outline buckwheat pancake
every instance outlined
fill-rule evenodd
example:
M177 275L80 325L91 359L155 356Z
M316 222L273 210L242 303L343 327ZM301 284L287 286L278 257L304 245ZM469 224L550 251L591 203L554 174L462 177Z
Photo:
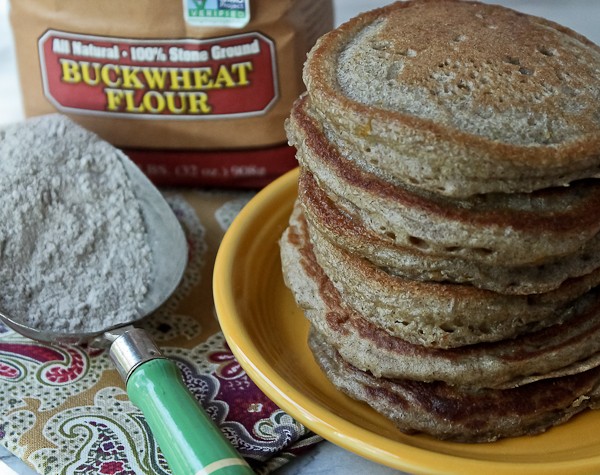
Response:
M568 187L546 189L533 193L480 195L470 199L454 200L428 194L417 193L415 189L394 185L366 172L344 157L324 134L320 123L310 115L308 99L305 95L294 104L287 126L290 142L297 147L297 157L300 165L312 173L318 184L336 205L350 215L358 217L364 225L374 232L393 239L396 244L412 247L436 256L459 257L491 264L510 266L537 264L576 252L600 231L600 180L580 181Z
M548 292L557 289L566 279L587 275L600 267L600 233L574 254L555 259L539 265L523 266L514 266L490 265L457 257L434 256L423 252L416 248L398 245L389 237L380 235L365 227L358 217L349 215L338 208L317 185L312 175L303 169L299 176L298 192L305 216L312 230L311 235L320 237L356 256L364 258L391 274L414 280L463 283L504 294L523 295Z
M282 265L285 283L291 290L298 304L317 331L339 352L343 359L359 369L370 372L377 377L412 379L422 381L442 380L452 385L499 388L512 387L538 380L574 374L600 365L600 298L594 291L573 306L573 313L566 322L508 340L444 349L427 347L392 336L384 329L377 326L346 305L339 293L317 262L308 237L305 223L297 207L280 241Z
M401 431L408 433L424 432L440 439L448 439L459 442L491 442L501 438L537 434L565 421L588 408L597 408L599 400L600 367L570 376L541 381L515 388L502 390L457 388L441 382L428 383L408 380L396 380L376 378L367 372L361 371L343 360L337 352L312 329L308 342L316 361L333 384L352 398L363 401L394 422Z
M324 124L330 137L349 159L365 170L398 184L407 184L439 194L457 197L494 192L529 192L537 189L563 185L580 178L598 176L600 163L600 115L597 105L600 101L600 48L574 31L544 19L519 13L504 7L457 0L422 0L400 2L362 14L323 36L309 54L304 70L304 81L318 120Z

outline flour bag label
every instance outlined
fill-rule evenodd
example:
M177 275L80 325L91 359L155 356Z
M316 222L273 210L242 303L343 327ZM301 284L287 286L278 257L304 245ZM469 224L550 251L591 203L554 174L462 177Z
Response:
M252 32L209 39L135 39L77 34L49 29L40 39L38 44L45 97L60 111L134 118L206 119L259 116L265 114L278 99L277 68L274 42L260 33Z

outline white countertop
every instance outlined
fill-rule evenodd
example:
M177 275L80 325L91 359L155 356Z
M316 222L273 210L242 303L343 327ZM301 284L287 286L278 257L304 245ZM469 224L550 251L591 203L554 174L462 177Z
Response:
M327 442L318 445L314 450L279 470L277 474L284 475L309 474L313 475L326 474L330 475L355 474L385 475L402 473L369 461ZM545 17L570 27L583 34L596 43L600 43L600 29L598 25L600 17L600 2L596 0L541 0L526 2L522 0L498 0L485 2L500 4L529 13ZM0 0L0 126L23 118L12 40L7 18L8 0ZM381 0L334 0L336 8L336 25L361 12L390 2ZM28 468L18 459L0 447L0 475L33 475L35 472Z

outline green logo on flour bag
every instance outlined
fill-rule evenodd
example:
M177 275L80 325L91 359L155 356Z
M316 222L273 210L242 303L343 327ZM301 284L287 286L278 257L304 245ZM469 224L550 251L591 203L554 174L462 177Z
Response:
M197 26L222 26L236 28L241 28L248 24L250 17L250 9L249 0L183 0L184 10L184 16L187 23Z

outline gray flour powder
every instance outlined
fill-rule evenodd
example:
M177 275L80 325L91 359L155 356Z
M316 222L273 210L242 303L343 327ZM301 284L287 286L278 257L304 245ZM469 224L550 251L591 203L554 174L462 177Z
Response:
M138 303L144 298L151 273L151 254L139 205L128 184L129 179L115 148L61 115L55 114L33 119L0 132L0 309L29 326L44 330L67 332L82 332L95 331L134 319Z

